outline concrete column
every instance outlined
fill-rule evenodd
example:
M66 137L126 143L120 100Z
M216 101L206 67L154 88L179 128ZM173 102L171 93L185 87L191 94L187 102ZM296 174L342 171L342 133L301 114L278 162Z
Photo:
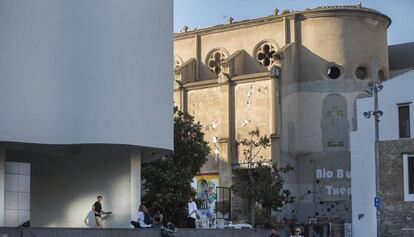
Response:
M201 59L201 53L200 40L200 36L197 34L194 35L195 39L195 43L196 61L196 80L199 80L200 76L200 66L202 62Z
M281 109L280 102L279 104L281 98L279 97L280 83L278 83L280 79L272 78L271 81L271 99L270 103L271 107L270 116L270 127L271 149L272 163L279 162L280 160L280 134L281 126L280 122L281 116L280 107Z
M291 41L290 25L290 21L287 17L283 17L284 34L284 42L285 40L284 44L286 45L290 43Z
M277 83L275 78L272 78L271 81L271 86L270 91L271 95L270 102L270 136L274 136L278 135L278 129L277 125L278 115L278 92Z
M297 29L298 31L297 27L296 14L295 17L291 19L290 20L290 25L289 23L290 31L290 42L296 42L298 41L298 37L297 33L298 35Z
M234 108L232 86L230 81L221 83L220 88L220 115L219 138L219 147L220 151L219 158L219 164L220 186L230 187L232 181L232 167L233 159L232 159L234 140L234 114L233 110Z
M5 150L0 149L0 226L4 226L4 208L5 190Z
M181 87L180 90L180 110L183 112L188 112L187 93L187 89L183 87Z
M135 220L137 218L137 214L139 206L141 202L141 160L142 156L140 151L133 151L131 154L131 187L130 202L131 200L130 206L131 220Z

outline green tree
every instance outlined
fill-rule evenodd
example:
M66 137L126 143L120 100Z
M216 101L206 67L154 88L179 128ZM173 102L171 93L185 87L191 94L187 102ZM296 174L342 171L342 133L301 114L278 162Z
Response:
M156 202L162 209L166 219L180 226L184 224L187 217L186 206L189 196L195 194L191 187L191 183L193 178L199 171L202 166L206 161L210 150L208 144L204 139L204 134L202 131L202 125L198 122L194 122L194 117L187 113L182 112L175 108L174 109L174 152L166 156L159 160L144 165L142 172L144 183L145 194L143 198L144 203L150 206Z
M256 129L249 132L249 137L240 141L243 146L243 153L245 160L246 168L242 167L233 171L233 181L232 190L239 196L247 199L250 210L250 222L254 227L255 219L255 213L256 203L259 203L266 211L268 217L269 217L272 209L277 209L288 203L293 203L294 199L289 190L283 190L284 182L282 174L288 172L293 169L289 165L285 167L280 167L276 164L269 166L264 161L263 156L259 155L261 151L270 146L270 140L266 135L261 137L259 129Z

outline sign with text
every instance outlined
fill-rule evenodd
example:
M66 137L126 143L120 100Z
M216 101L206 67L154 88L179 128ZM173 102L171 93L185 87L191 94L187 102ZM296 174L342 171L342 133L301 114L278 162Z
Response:
M380 197L375 197L374 200L374 207L379 208L381 205L381 201Z
M349 170L341 169L332 169L320 168L315 170L315 175L317 186L316 192L320 193L319 197L320 196L322 200L339 200L348 199L351 195L351 190L350 183L351 173Z

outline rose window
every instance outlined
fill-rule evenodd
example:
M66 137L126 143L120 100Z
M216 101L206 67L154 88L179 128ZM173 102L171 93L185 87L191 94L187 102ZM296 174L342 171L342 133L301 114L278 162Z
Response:
M212 53L211 53L208 59L207 63L208 67L213 73L218 74L221 72L221 65L223 61L227 58L227 56L224 52L220 51L216 51Z
M274 59L273 60L273 55L277 52L276 47L269 43L264 43L258 48L256 54L256 58L259 62L260 64L265 66L267 67L271 65Z

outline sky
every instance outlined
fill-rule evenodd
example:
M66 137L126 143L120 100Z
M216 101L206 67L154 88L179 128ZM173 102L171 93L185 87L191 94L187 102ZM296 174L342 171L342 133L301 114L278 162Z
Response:
M362 1L362 6L377 10L392 18L392 23L388 30L388 41L389 45L409 42L414 42L414 0L356 0L352 1L348 0L174 0L174 31L178 32L183 26L187 25L190 29L212 26L225 23L229 16L233 17L236 21L261 17L272 15L273 10L277 8L281 11L285 9L294 10L303 10L306 8L328 5L341 5L358 4Z

